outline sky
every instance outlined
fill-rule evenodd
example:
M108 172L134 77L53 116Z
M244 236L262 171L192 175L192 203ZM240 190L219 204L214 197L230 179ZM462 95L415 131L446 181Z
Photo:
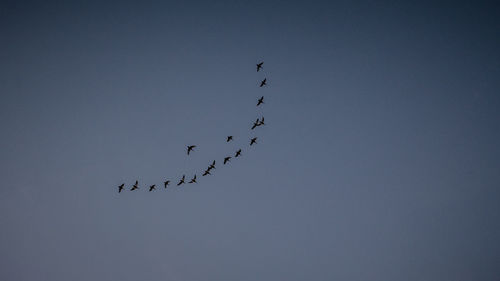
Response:
M0 6L0 280L222 280L385 280L497 280L500 275L500 72L500 4L490 1L57 1L1 1ZM182 175L198 175L198 184L175 185ZM241 147L243 155L222 166L222 159ZM201 173L213 159L217 162L213 175L202 178ZM250 130L253 120L265 115L266 125ZM186 156L186 145L198 145L192 155ZM161 184L168 178L174 183L165 190ZM265 105L255 106L260 96L265 96ZM137 179L141 189L128 191ZM264 68L257 73L255 64L264 61ZM118 184L125 184L127 190L118 194ZM266 77L269 85L259 88L259 82ZM157 191L147 192L147 186L157 184ZM249 147L251 137L258 137L257 144ZM227 135L234 135L234 142L226 142Z

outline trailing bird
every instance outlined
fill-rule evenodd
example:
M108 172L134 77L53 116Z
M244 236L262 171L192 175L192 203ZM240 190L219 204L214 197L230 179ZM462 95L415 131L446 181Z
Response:
M223 164L225 165L228 161L231 161L229 160L233 157L227 156L229 157L225 157L224 160Z
M179 185L186 183L184 182L185 180L185 176L184 174L182 178L177 185L177 186L181 186Z
M260 62L259 64L256 64L257 68L257 72L262 68L264 67L262 66L264 62Z
M167 188L168 184L169 186L170 180L166 180L164 183L164 188Z
M192 179L191 179L189 183L197 183L196 180L196 173Z
M231 141L233 138L233 136L228 136L227 138L227 142Z
M265 86L263 85L268 85L266 84L267 78L265 78L265 79L261 81L260 86L261 87Z
M125 183L124 185L124 183L118 186L119 189L118 192L120 193L124 188Z
M255 137L251 139L250 145L254 144L255 142L256 144L257 137Z
M259 106L259 105L264 103L263 98L264 100L264 96L263 96L259 99L258 100L257 106Z
M139 188L138 186L138 182L136 179L136 181L132 188L131 187L131 191L133 191Z
M211 175L211 174L208 169L206 170L205 170L203 174L202 175L202 176Z
M149 188L149 192L151 192L151 191L156 189L155 186L156 185L151 185Z
M264 117L263 116L259 122L259 127L261 125L265 125L264 121Z
M207 170L210 171L211 169L215 169L215 162L216 164L215 159L210 166L209 164L209 166Z
M254 129L258 126L260 125L260 120L258 119L257 118L253 125L251 129L253 130Z
M195 145L190 145L192 146L187 146L187 154L189 155L190 152L194 150L193 149L197 146Z
M239 149L236 153L234 157L235 157L235 158L240 156L241 155L241 151L243 150Z

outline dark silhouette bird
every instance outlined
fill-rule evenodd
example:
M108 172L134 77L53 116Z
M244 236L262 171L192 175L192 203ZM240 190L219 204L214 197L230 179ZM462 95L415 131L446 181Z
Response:
M260 125L260 120L258 119L257 118L253 125L251 129L253 130L254 129L258 126Z
M265 79L261 81L260 86L261 87L265 86L263 85L268 85L266 84L267 78L265 78Z
M259 106L259 105L264 103L263 99L264 101L264 96L263 96L259 99L258 100L257 106Z
M215 159L210 166L209 166L207 170L210 171L211 169L215 169L215 162L216 164Z
M156 185L151 185L149 188L149 192L151 192L151 191L156 189L155 186Z
M229 160L233 157L227 156L229 157L225 157L224 160L223 164L225 165L228 161L231 161Z
M185 180L185 176L184 174L182 178L177 185L177 186L181 186L179 185L186 183L184 182Z
M264 67L262 66L264 62L259 62L261 63L256 64L257 68L257 72L262 68Z
M187 146L187 154L189 155L190 152L194 150L193 149L197 146L195 145L189 145L191 146Z
M263 116L259 122L259 127L261 125L265 125L264 121L264 117Z
M235 157L235 158L240 156L241 155L241 151L243 150L239 149L240 150L236 151L236 153L234 157Z
M251 139L250 145L254 145L252 144L256 143L257 137L255 137Z
M189 183L197 183L196 180L196 173L192 179L191 179Z
M166 180L164 183L164 188L167 188L168 184L169 186L170 180Z
M136 179L136 181L132 188L131 187L131 191L133 191L139 188L138 186L138 182Z
M205 170L203 174L202 175L202 176L211 175L211 174L208 169L206 170Z
M125 183L124 185L124 183L118 186L119 189L118 192L120 193L124 188Z
M233 136L228 136L227 138L227 142L231 141L232 139L233 141Z

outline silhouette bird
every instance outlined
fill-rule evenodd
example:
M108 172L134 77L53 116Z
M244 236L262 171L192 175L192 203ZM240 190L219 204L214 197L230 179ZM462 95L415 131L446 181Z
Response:
M251 129L253 130L254 129L258 126L260 125L260 120L258 119L257 118L253 125Z
M264 67L262 66L264 62L260 62L259 64L256 64L257 68L257 72L262 68Z
M190 152L194 150L193 149L197 146L195 145L190 145L192 146L187 146L187 154L189 155Z
M265 125L264 121L264 117L263 116L259 122L259 127L261 125Z
M227 138L227 142L231 141L233 138L233 136L228 136Z
M256 143L257 137L255 137L251 139L250 145L254 145L252 144Z
M149 192L151 192L151 191L156 189L155 186L156 185L151 185L149 188Z
M215 169L215 162L216 164L215 159L210 166L209 166L207 170L210 171L211 169Z
M131 187L131 191L133 191L139 188L138 186L138 182L136 179L136 181L132 188Z
M124 183L118 186L119 189L118 192L120 193L124 188L125 183L124 185Z
M240 156L241 155L241 151L243 150L239 149L236 153L234 157L235 157L235 158Z
M267 78L265 78L265 79L261 81L260 86L261 87L265 86L263 85L268 85L266 84Z
M259 105L264 103L263 99L264 101L264 96L263 96L259 99L258 100L257 106L259 106Z
M202 176L211 175L211 174L208 169L206 170L205 170L203 174L202 175Z
M225 157L224 160L223 164L225 165L228 161L231 161L229 160L233 157L227 156L229 157Z
M182 178L177 185L177 186L181 186L179 185L186 183L184 182L185 180L185 176L184 174Z
M164 183L164 188L167 188L168 184L169 186L170 180L166 180Z
M196 173L192 179L191 179L189 183L197 183L196 180Z

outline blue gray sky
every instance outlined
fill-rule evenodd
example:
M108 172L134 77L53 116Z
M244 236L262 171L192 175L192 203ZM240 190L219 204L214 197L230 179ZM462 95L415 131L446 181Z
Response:
M470 1L135 1L2 1L0 8L0 280L292 280L497 280L500 275L500 110L500 6L494 2ZM147 193L145 186L198 173L199 184ZM117 185L126 183L128 190L136 179L141 183L140 191L117 193ZM221 159L242 147L243 156L222 167ZM214 158L219 164L211 177L200 177L200 173ZM267 125L250 131L253 120L264 115ZM188 158L184 146L197 144L196 151ZM256 73L254 64L264 60L264 71ZM259 137L257 146L248 147L250 137ZM258 88L258 82L267 76L268 87ZM256 101L263 94L266 103L257 109ZM234 135L234 142L225 143L226 135Z

